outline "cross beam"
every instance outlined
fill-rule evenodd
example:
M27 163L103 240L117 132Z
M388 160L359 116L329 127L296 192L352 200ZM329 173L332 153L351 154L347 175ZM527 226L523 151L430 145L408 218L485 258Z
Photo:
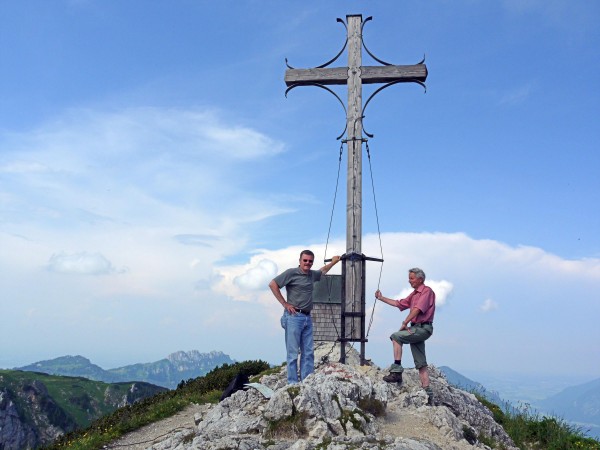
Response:
M362 66L362 50L363 46L362 29L370 17L363 22L362 15L347 15L347 28L348 66L335 68L325 67L337 59L345 48L330 62L317 68L305 69L290 68L286 70L284 79L289 90L297 86L315 85L322 87L328 85L348 85L348 99L346 111L346 140L348 151L346 252L343 258L342 274L345 279L343 289L341 327L344 332L340 338L342 358L341 362L345 362L345 342L361 342L361 363L365 362L365 272L364 268L365 260L369 259L362 254L362 154L363 128L362 121L364 114L362 102L362 84L384 84L372 96L387 86L398 83L411 82L423 84L427 77L427 67L422 63L411 65L391 65L376 58L365 46L365 51L383 66Z
M380 83L425 81L427 76L427 69L425 64L417 64L413 65L360 66L360 78L362 84L373 84ZM298 85L312 85L316 83L326 85L342 85L347 84L350 77L348 67L342 67L340 68L320 68L298 69L290 69L286 70L284 79L287 86Z

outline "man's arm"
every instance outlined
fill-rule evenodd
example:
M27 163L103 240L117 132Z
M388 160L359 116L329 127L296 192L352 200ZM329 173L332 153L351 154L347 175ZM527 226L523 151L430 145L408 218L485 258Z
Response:
M275 297L279 302L286 310L292 314L296 313L294 306L288 303L283 296L280 289L275 280L273 280L269 283L269 287Z
M402 326L399 330L407 329L408 323L412 321L415 317L421 313L420 309L416 307L413 307L410 312L406 319L402 322Z
M341 260L340 256L333 256L331 262L322 267L320 270L323 274L325 274L336 264Z
M391 306L398 307L398 301L384 296L383 295L380 290L377 290L375 294L376 299L388 304Z

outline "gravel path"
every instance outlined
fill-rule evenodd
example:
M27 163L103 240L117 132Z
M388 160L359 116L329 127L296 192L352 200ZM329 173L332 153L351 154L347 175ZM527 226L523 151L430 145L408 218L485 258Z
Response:
M377 419L379 427L381 433L395 437L411 438L418 440L426 439L436 444L441 448L445 450L471 450L474 448L464 440L458 442L445 434L442 430L432 424L428 417L425 410L421 411L407 410L396 403L392 401L387 407L385 416Z
M207 408L203 405L191 404L183 410L172 416L162 420L155 422L123 436L117 440L103 448L111 449L143 450L153 445L154 441L159 441L167 435L179 431L192 434L195 433L196 427L194 420L195 414L201 413Z

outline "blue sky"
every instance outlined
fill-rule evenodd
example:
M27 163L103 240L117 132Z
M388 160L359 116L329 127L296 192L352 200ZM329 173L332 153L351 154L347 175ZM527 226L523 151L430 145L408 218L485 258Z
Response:
M277 320L282 310L266 286L275 274L296 264L301 248L313 248L318 260L345 252L345 146L339 190L329 242L327 238L338 169L339 141L345 118L339 103L325 91L312 87L294 89L284 98L285 57L296 68L319 66L341 50L346 30L335 20L352 13L374 18L364 28L364 42L377 57L396 64L414 64L425 56L429 72L426 94L419 85L397 85L382 91L369 105L364 125L374 136L369 142L383 253L380 246L368 164L364 166L363 253L384 259L380 287L387 297L407 293L407 268L421 266L438 295L435 334L428 343L429 362L464 372L483 371L600 376L600 215L599 88L600 72L600 3L581 0L429 1L152 1L130 0L10 1L0 1L0 296L3 332L0 342L0 367L8 368L67 354L82 354L104 368L158 360L177 350L223 351L235 359L284 360L283 332ZM366 355L381 367L391 363L390 335L405 317L382 303L376 305ZM368 267L367 304L370 309L381 269L374 263ZM377 64L364 53L363 64ZM345 53L334 65L346 65ZM374 87L364 87L365 100Z

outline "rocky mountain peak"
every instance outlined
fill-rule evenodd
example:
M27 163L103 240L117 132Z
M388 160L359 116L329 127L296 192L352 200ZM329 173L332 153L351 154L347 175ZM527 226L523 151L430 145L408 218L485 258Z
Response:
M166 357L171 363L176 364L183 364L181 363L193 364L201 362L203 363L208 360L226 357L222 352L218 351L213 351L206 353L202 353L196 350L192 350L190 351L178 351L170 354Z
M154 443L151 448L156 450L193 449L215 450L224 448L281 450L286 449L306 450L319 448L332 450L356 448L367 449L424 450L485 448L479 441L483 435L507 449L516 450L512 441L500 425L493 420L492 413L471 394L451 386L437 368L430 367L431 386L436 398L434 405L428 406L427 395L421 387L417 371L413 369L405 370L403 385L385 383L382 378L387 372L374 365L359 366L357 353L351 348L344 365L340 363L338 350L330 344L322 344L316 348L316 370L300 384L287 386L284 366L278 374L262 376L260 383L273 391L266 396L254 387L239 391L215 405L207 405L196 417L197 426L193 432L175 430Z

